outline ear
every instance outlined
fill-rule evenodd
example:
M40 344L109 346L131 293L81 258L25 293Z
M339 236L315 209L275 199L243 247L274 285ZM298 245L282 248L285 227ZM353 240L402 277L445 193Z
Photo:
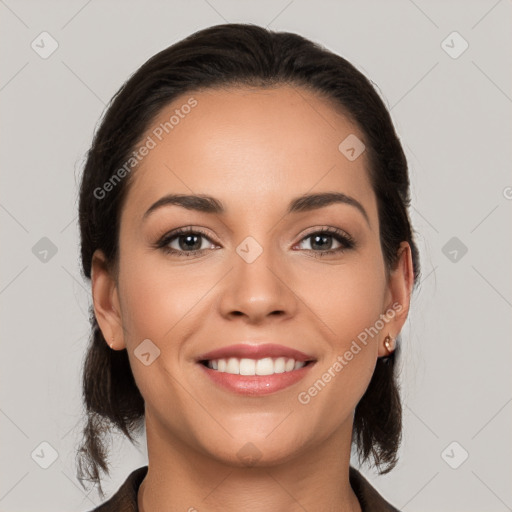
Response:
M383 315L387 315L389 319L382 331L382 335L379 342L378 357L384 357L390 355L384 344L384 340L388 334L394 340L399 334L407 318L410 307L410 299L414 282L414 273L411 249L409 243L404 241L400 245L398 252L398 261L395 268L391 271L388 283L388 289L386 293L385 308Z
M109 346L113 343L111 348L115 350L120 350L126 348L122 326L122 318L120 312L120 307L116 280L113 276L104 253L100 250L96 250L92 257L92 268L91 272L92 292L94 312L100 328L105 339Z

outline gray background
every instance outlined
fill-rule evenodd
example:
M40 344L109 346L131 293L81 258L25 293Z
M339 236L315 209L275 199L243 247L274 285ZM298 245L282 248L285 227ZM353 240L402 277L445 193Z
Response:
M0 268L1 342L0 430L1 434L0 505L1 512L73 510L88 511L101 502L95 490L86 495L76 479L75 452L81 428L80 370L88 335L89 285L80 278L76 208L77 185L85 153L106 103L124 81L150 56L198 29L225 22L251 22L277 30L293 31L319 42L350 60L376 84L391 113L410 164L413 206L411 214L418 236L423 274L403 336L402 384L404 405L404 437L399 465L388 475L378 476L368 468L361 468L376 488L397 507L406 511L512 511L512 454L511 317L512 299L511 256L512 184L511 167L512 40L510 0L462 1L243 1L207 0L179 1L28 1L0 0L1 77L0 81L2 166L0 204L2 246ZM114 493L132 470L147 463L144 437L137 449L120 437L113 440L111 479L103 481L107 494ZM58 42L58 49L45 60L31 48L32 40L48 49L50 40L37 37L45 30ZM456 30L470 46L455 59L464 42L449 34ZM42 442L50 443L58 457L50 466L52 450ZM57 253L46 252L50 242L54 245Z

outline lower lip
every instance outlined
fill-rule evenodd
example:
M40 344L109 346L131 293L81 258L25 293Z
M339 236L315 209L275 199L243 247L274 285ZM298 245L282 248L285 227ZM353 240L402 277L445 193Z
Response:
M236 374L232 374L211 369L201 363L197 363L212 381L224 388L232 392L243 395L255 395L259 396L273 393L289 387L303 379L315 363L312 362L307 365L297 370L287 372L261 376L257 375L251 376L247 376Z

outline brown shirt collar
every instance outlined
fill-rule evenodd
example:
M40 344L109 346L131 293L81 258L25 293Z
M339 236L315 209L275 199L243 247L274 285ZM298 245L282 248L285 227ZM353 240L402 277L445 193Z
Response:
M90 512L138 512L138 503L137 499L139 487L147 473L148 467L147 465L133 471L118 490L109 500ZM362 512L400 512L384 499L358 471L354 467L350 466L349 475L350 484L360 503Z

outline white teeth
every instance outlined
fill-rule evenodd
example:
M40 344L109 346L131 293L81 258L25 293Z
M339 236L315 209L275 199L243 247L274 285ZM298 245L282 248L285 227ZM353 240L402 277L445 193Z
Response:
M256 365L255 373L258 375L272 375L274 372L274 364L272 358L262 358L264 359L256 360Z
M235 358L211 360L207 364L208 368L221 372L233 374L248 375L271 375L277 373L281 373L293 371L302 368L306 362L296 361L292 358L287 358L283 357L273 358L267 357L259 360L244 358Z
M239 374L240 372L240 367L239 360L236 358L229 358L227 362L226 370L224 370L228 373L235 374Z
M285 369L285 358L281 357L280 357L274 360L274 373L284 373Z
M242 375L255 375L256 373L256 361L252 359L241 359L239 363L239 374Z

